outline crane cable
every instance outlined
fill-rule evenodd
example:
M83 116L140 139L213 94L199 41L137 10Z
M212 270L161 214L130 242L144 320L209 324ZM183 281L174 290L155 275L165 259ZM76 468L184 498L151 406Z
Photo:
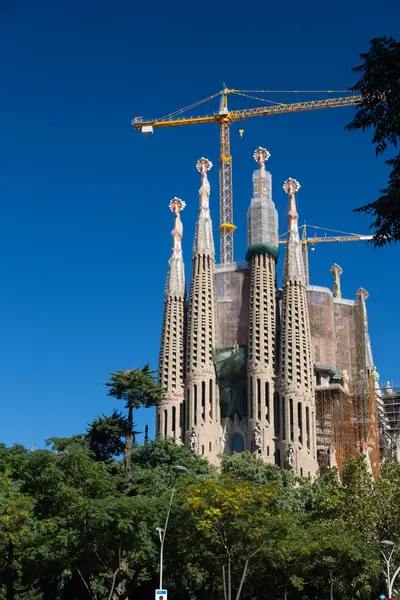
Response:
M286 106L286 104L277 102L263 98L258 98L260 97L253 96L237 91L233 91L232 93L236 95L245 97L257 100L262 102L269 103L280 106Z
M220 95L220 92L217 93L212 95L195 103L194 103L183 108L169 114L156 120L157 121L166 120L179 115L186 111L196 107Z
M348 93L350 90L229 90L233 93L241 92L245 93Z

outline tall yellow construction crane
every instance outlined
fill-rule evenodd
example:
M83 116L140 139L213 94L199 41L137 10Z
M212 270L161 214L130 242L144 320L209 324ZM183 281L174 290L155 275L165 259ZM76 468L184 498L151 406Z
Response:
M220 263L229 265L234 259L233 234L236 228L233 222L232 179L232 160L230 148L230 125L235 122L243 121L247 118L294 112L309 111L320 109L341 107L355 105L360 102L360 96L355 95L287 104L277 103L250 95L248 94L272 92L267 90L238 90L225 88L223 90L211 96L159 119L145 120L141 117L137 117L132 120L133 128L145 134L151 134L157 128L216 123L220 125L220 169L219 173L220 191ZM234 94L270 103L266 106L236 110L228 110L228 94ZM220 104L218 112L210 115L200 116L182 116L183 113L200 105L220 95ZM332 92L330 89L325 92Z
M366 241L374 239L372 235L367 235L357 234L333 230L305 224L299 227L303 230L301 240L302 254L307 285L309 285L309 257L308 255L310 245L312 250L314 250L314 245L320 243L343 242ZM311 237L307 237L307 227L340 235L329 235L319 236L316 234ZM281 239L278 244L287 244L287 239Z

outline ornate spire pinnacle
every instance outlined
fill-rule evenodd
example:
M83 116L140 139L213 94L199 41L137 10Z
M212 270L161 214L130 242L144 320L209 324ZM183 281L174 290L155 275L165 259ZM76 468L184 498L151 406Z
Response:
M265 172L265 165L264 163L270 158L270 154L266 149L262 147L258 147L255 151L253 155L254 159L258 164L261 170Z
M180 216L181 211L185 209L186 203L182 200L176 197L174 197L170 202L169 207L174 216L174 228L171 233L173 239L173 243L172 256L175 258L182 258L182 247L181 242L183 235L183 225Z
M287 214L288 226L288 230L293 232L297 232L298 236L298 215L296 206L295 195L301 187L298 181L292 178L288 178L284 183L283 187L284 191L288 194L289 199L288 216Z
M359 288L357 292L356 291L356 296L361 300L359 301L364 300L364 301L369 298L369 293L363 288Z
M336 298L340 298L342 297L341 290L340 277L343 272L343 270L340 266L335 263L330 269L330 273L334 276L333 295Z
M171 296L184 296L185 292L185 287L184 266L182 252L182 245L181 241L183 236L183 225L180 216L181 211L185 209L186 203L180 199L175 197L169 202L169 207L174 216L174 227L171 233L173 241L171 258L168 263L168 272L165 291L166 297Z
M301 187L298 181L292 178L288 178L284 183L283 188L288 195L289 200L287 217L288 225L288 233L285 257L284 278L289 279L296 279L305 285L306 282L298 229L298 215L296 205L295 194Z
M200 254L204 254L214 258L215 253L214 248L209 202L210 194L210 186L207 175L208 171L213 167L212 162L203 157L196 162L196 167L201 176L201 186L199 190L199 211L193 248L193 256Z

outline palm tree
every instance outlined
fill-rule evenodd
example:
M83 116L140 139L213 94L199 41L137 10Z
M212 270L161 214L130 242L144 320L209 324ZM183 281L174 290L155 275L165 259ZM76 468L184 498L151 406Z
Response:
M125 400L125 407L128 411L126 426L124 454L125 476L128 483L130 483L132 478L132 471L131 458L134 432L133 431L133 411L135 408L156 406L163 398L164 392L157 383L155 379L155 372L150 370L149 363L144 368L120 371L116 371L111 373L109 382L105 384L109 388L108 395L121 400Z

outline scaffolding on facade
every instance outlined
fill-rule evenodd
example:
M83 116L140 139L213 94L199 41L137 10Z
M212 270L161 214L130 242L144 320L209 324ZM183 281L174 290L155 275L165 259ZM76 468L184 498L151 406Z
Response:
M373 379L368 375L365 379L362 374L359 379L344 385L316 386L317 451L319 468L322 474L331 467L337 467L341 473L345 462L362 454L365 455L368 468L375 477L380 474L380 444L378 422L378 400Z
M248 266L247 262L236 262L229 265L216 265L215 271L217 314L216 322L217 332L216 338L217 348L232 348L236 345L243 346L247 346L248 328L248 307L249 285ZM229 295L225 294L227 289L229 289Z
M395 460L400 463L400 386L387 386L383 390L382 398L384 406L385 418L384 429L382 433L383 446L382 450L382 454L385 460Z

